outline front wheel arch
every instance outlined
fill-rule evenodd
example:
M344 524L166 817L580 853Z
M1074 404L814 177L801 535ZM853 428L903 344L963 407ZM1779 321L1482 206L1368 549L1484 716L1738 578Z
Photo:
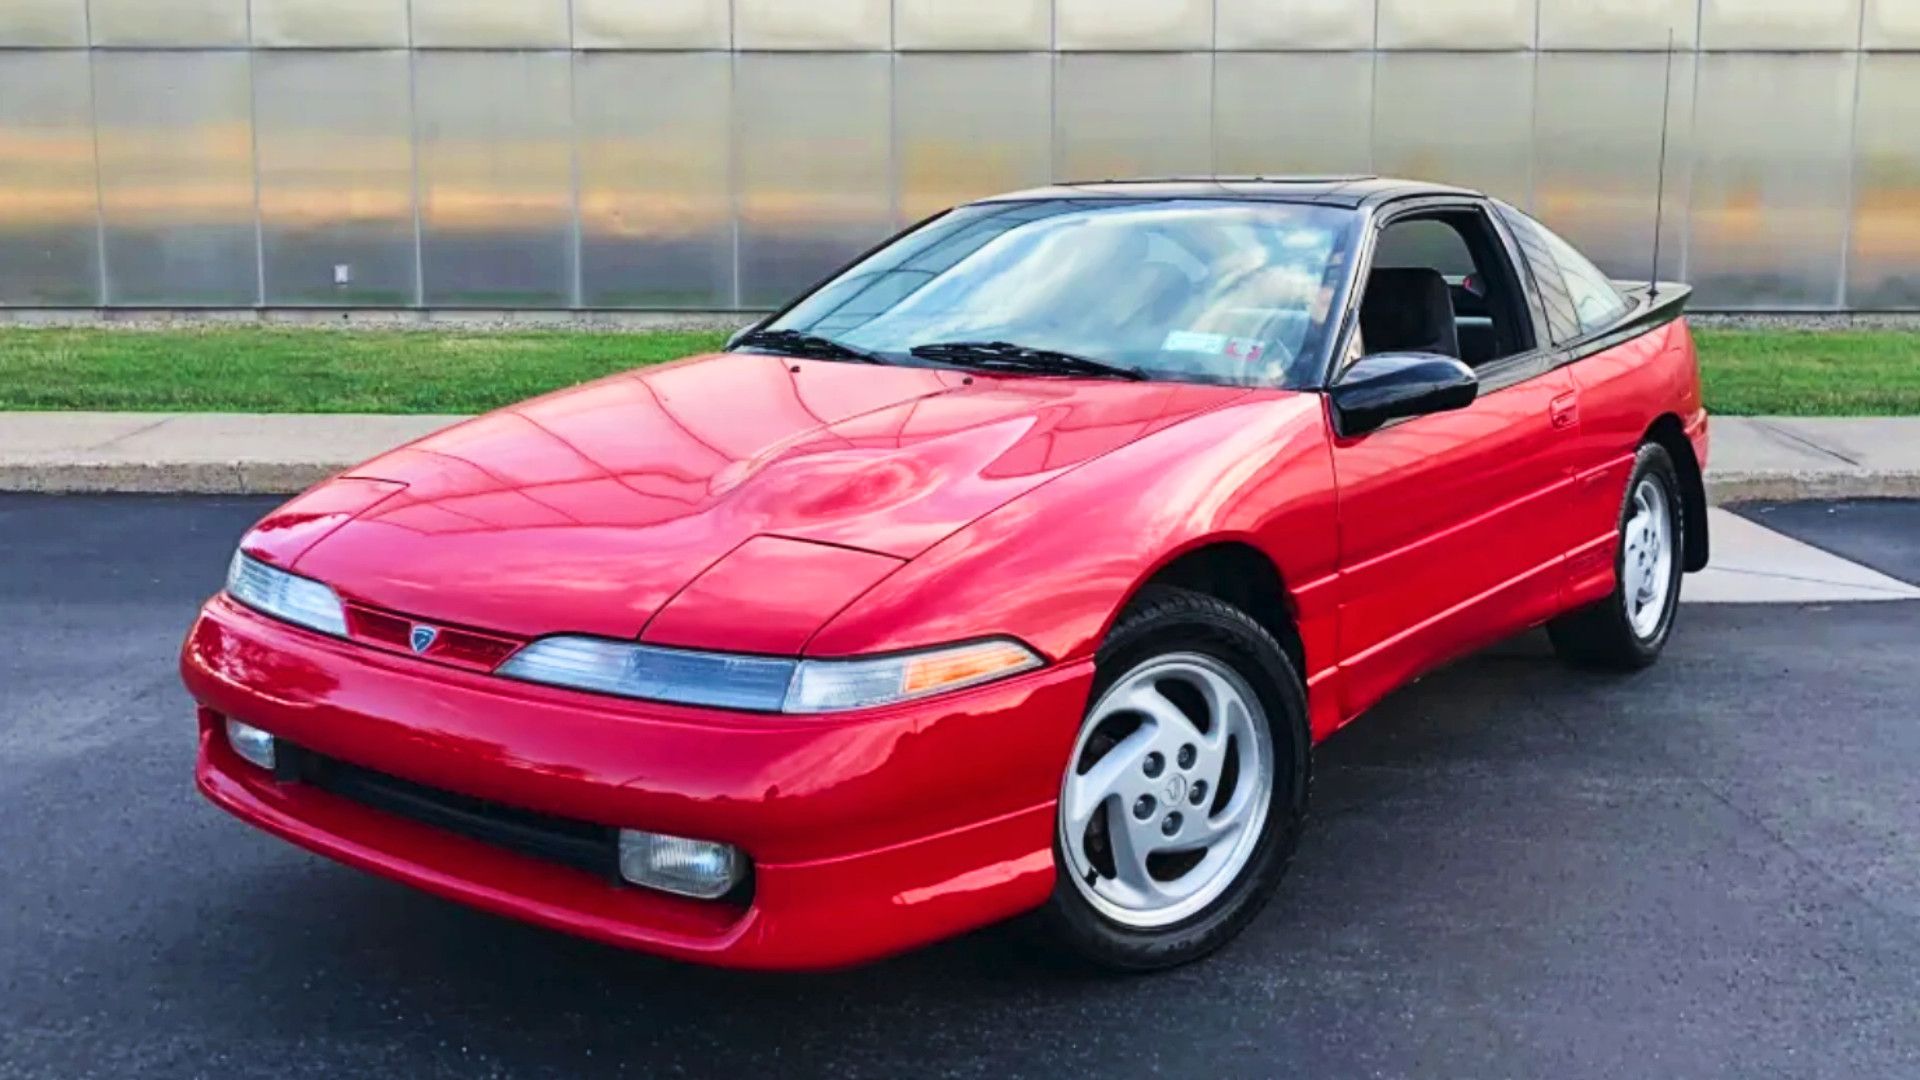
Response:
M1281 571L1269 556L1249 543L1232 540L1216 540L1192 548L1168 561L1130 591L1116 607L1108 623L1108 631L1146 596L1158 588L1174 588L1213 597L1245 613L1276 639L1301 679L1309 670L1303 641Z

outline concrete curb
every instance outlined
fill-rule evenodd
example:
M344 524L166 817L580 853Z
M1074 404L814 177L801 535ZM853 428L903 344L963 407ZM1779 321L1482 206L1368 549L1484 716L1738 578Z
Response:
M1897 472L1850 470L1806 473L1776 472L1749 472L1709 473L1707 481L1709 503L1716 505L1753 501L1800 501L1825 499L1874 498L1920 498L1920 472Z
M12 464L0 462L0 491L70 494L105 493L264 495L293 495L354 464L350 462L334 464L253 462Z
M0 463L0 491L52 493L98 493L291 495L356 464L358 460L333 463L241 461L207 462L138 462ZM1713 473L1708 476L1708 499L1714 506L1750 501L1791 501L1850 498L1920 498L1920 472L1855 470L1791 472L1743 471Z

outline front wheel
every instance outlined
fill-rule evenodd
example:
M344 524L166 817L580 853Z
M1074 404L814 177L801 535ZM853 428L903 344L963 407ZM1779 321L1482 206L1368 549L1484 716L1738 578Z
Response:
M1154 970L1198 959L1236 935L1274 892L1296 845L1308 793L1308 732L1302 686L1282 647L1245 612L1209 596L1176 589L1154 589L1122 619L1101 651L1092 697L1062 781L1055 842L1057 879L1047 918L1059 940L1088 960L1116 969Z
M1615 589L1606 599L1548 623L1548 635L1556 651L1564 660L1584 666L1626 670L1648 667L1658 656L1670 635L1678 606L1684 546L1684 523L1677 474L1667 449L1650 442L1639 449L1619 518Z

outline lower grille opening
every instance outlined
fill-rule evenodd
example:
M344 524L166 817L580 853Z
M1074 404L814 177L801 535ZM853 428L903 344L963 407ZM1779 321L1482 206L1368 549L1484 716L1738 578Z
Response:
M617 830L613 827L529 811L416 783L334 759L294 745L279 739L276 772L280 779L301 782L365 806L529 856L585 870L612 883L619 883Z

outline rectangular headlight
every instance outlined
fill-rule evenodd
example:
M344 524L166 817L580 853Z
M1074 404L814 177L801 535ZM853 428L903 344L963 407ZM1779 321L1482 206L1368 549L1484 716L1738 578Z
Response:
M238 602L273 617L335 636L345 636L347 632L344 608L337 594L322 583L281 570L237 551L230 564L226 587L228 594Z
M540 639L523 648L495 670L497 674L516 679L645 700L752 711L815 714L879 706L972 686L1042 666L1041 657L1011 639L995 639L889 656L840 660L803 660L665 648L592 637L565 635Z
M559 636L539 639L514 654L495 671L501 676L639 699L767 712L779 711L797 662L792 660L669 649L583 636Z

